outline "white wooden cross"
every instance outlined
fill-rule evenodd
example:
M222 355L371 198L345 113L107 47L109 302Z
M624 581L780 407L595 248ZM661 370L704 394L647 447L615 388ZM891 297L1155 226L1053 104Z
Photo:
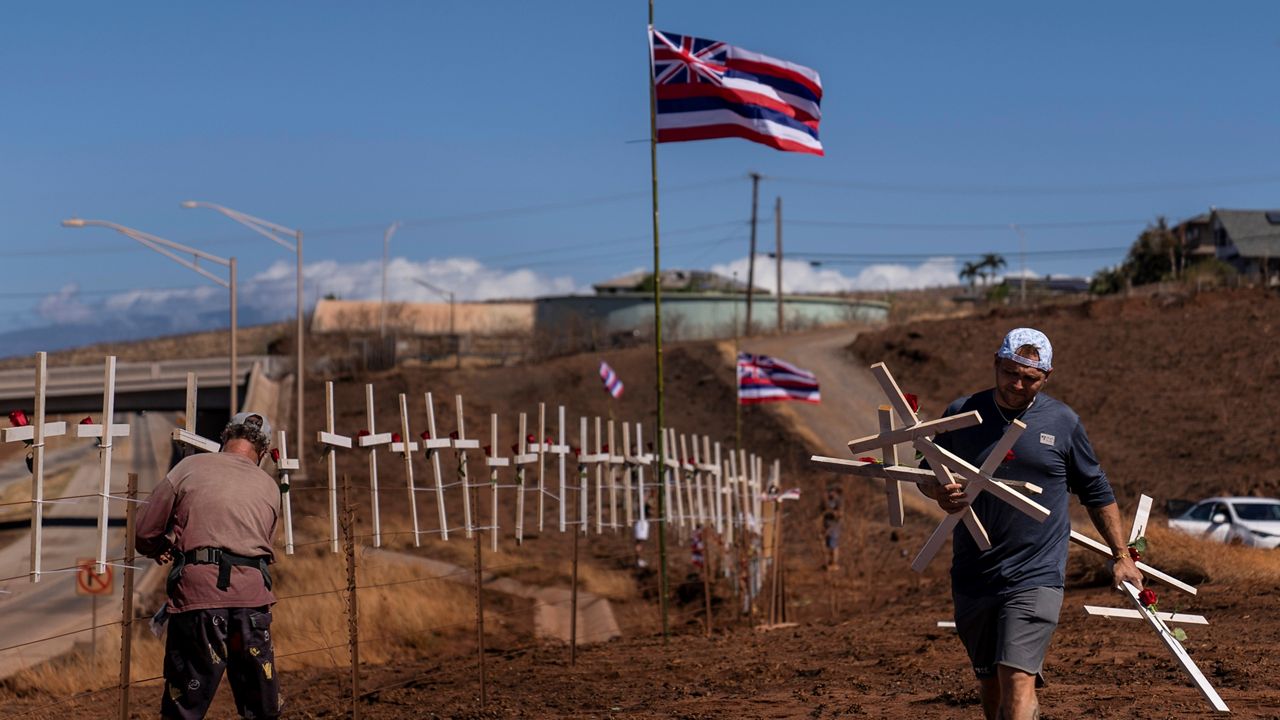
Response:
M723 534L725 525L724 495L723 490L724 466L722 460L722 445L717 441L714 445L714 456L708 452L708 457L712 479L712 493L713 509L718 534Z
M566 414L564 405L559 405L558 410L558 441L546 449L546 452L558 455L559 501L559 513L558 517L560 533L566 532L567 526L566 508L567 498L567 485L566 468L567 456L571 450L566 440Z
M1049 510L1017 492L993 476L995 472L1026 428L1020 420L1013 420L984 461L980 469L973 466L944 449L925 439L918 440L915 445L933 467L943 471L956 470L966 482L965 489L966 500L971 503L982 492L989 492L1035 520L1042 522L1051 514ZM962 513L953 513L943 520L912 565L913 570L921 573L935 555L951 532Z
M603 438L601 418L597 415L594 419L594 435L595 439L594 452L591 456L592 463L594 467L595 487L595 501L596 531L598 535L603 532L604 518L603 506L604 494L603 475L605 466L609 461L609 454L603 450ZM584 445L584 454L587 449Z
M695 491L695 485L701 485L695 482L698 471L696 466L688 452L688 442L686 434L679 434L679 461L683 480L685 496L685 505L688 511L688 521L690 525L695 527L702 522L702 519Z
M317 442L323 446L327 460L329 505L331 539L331 550L335 553L340 552L339 535L338 490L336 452L338 448L351 449L353 445L350 437L336 434L336 416L334 408L334 387L332 381L326 381L325 386L326 420L324 430L317 432Z
M98 524L99 534L99 550L95 571L98 575L106 572L106 565L109 513L110 490L113 438L129 436L129 425L114 423L115 382L116 356L107 356L105 360L103 406L102 424L83 423L76 426L76 436L98 438L101 477L99 497L100 501Z
M598 465L601 460L601 453L590 453L589 419L583 415L580 419L580 450L578 458L579 476L579 521L581 525L580 532L587 533L590 522L589 513L589 470L592 465ZM603 532L598 522L597 532Z
M709 505L706 500L704 492L704 469L701 459L701 454L699 446L699 436L695 434L691 437L692 455L690 459L693 478L691 483L694 487L697 510L696 514L699 524L707 525L709 519ZM682 450L685 438L682 435Z
M680 476L681 469L677 453L674 428L663 428L664 438L662 451L664 470L664 486L666 502L666 508L665 519L669 522L673 521L676 528L683 532L681 527L685 521ZM675 504L671 505L674 497Z
M1169 628L1165 619L1145 605L1140 598L1138 589L1125 580L1120 588L1131 600L1140 616L1146 619L1207 701L1219 712L1230 712L1228 707L1189 655L1175 635Z
M34 418L26 424L4 429L1 434L4 442L25 442L31 449L32 489L30 571L31 583L39 582L42 569L44 478L45 440L49 437L66 435L66 422L46 423L47 354L39 351L36 355L34 387Z
M463 490L463 499L465 534L466 538L472 539L474 530L471 500L471 484L468 477L466 449L479 449L479 441L466 439L462 398L460 394L455 396L457 429L451 436L457 462L458 481Z
M416 489L413 465L413 453L419 449L419 444L411 439L409 420L408 402L406 393L399 393L398 400L400 419L400 434L393 433L389 447L392 453L400 453L404 464L414 545L419 548L421 544L420 533L420 527L416 502Z
M491 440L490 451L485 459L486 465L489 469L489 485L491 493L491 550L497 553L499 538L499 468L510 466L510 459L499 456L498 435L498 417L496 413L491 413Z
M530 437L527 433L527 417L526 413L519 413L519 431L517 444L513 446L514 455L512 462L516 469L517 500L516 519L516 540L518 545L523 543L525 503L526 466L539 461L540 454L530 452L531 448Z
M737 463L737 453L731 449L727 453L728 457L727 470L722 491L724 495L724 503L726 515L726 544L731 547L733 545L737 526L739 522L738 514L741 509L736 488L738 482Z
M617 515L618 511L618 471L627 472L625 467L626 459L623 454L617 454L619 449L615 442L615 420L609 419L607 427L607 433L608 441L604 449L608 456L609 514L610 521L608 525L616 531L619 527Z
M453 439L446 437L442 438L437 431L434 413L433 393L427 392L424 397L428 422L428 430L421 435L423 447L431 462L436 492L439 526L442 540L448 541L449 537L449 529L445 501L445 489L441 467L439 451L453 446ZM469 493L466 489L464 481L463 493L466 498L464 507L469 507Z
M642 451L640 423L636 423L636 453L632 452L630 425L625 420L622 424L623 455L626 466L624 473L624 510L625 520L628 527L633 526L636 520L636 509L634 505L638 497L639 507L639 519L647 521L644 515L643 469L650 461L649 457ZM638 484L638 495L636 488L633 484L633 477Z
M372 384L366 384L366 415L368 427L365 431L360 433L357 438L358 445L363 448L368 448L368 463L372 509L373 543L375 548L381 547L381 532L378 475L377 450L379 445L389 445L392 441L392 433L378 433L375 426L376 422L374 403L374 388Z
M294 555L294 538L291 508L290 481L290 471L299 469L299 459L288 457L285 431L281 430L277 432L277 449L272 455L276 465L281 495L282 512L284 516L285 534L285 550L287 555Z
M1153 499L1145 494L1140 496L1139 503L1131 529L1129 542L1133 543L1140 537L1144 536L1148 522ZM1156 578L1191 595L1197 595L1196 588L1139 560L1135 564L1145 575ZM1071 541L1108 558L1112 558L1112 551L1107 545L1077 531L1072 530L1070 534Z
M200 452L218 452L221 448L221 443L201 436L196 433L197 406L197 397L198 393L197 378L195 372L188 372L186 379L186 399L184 421L183 427L172 430L171 439L180 445L189 446Z
M546 407L545 402L539 402L539 412L537 442L531 449L537 452L538 472L537 499L537 506L538 520L537 524L539 535L544 531L544 518L546 490L545 485L545 454L550 451L550 439L546 434Z

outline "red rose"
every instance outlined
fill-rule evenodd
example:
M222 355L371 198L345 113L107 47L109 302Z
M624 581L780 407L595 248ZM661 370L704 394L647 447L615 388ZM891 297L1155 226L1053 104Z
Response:
M357 437L365 437L371 435L370 430L363 429L357 432Z
M518 448L518 444L512 444L511 447L511 452L514 454L518 454L519 452Z
M536 438L534 434L530 433L526 435L526 442L530 444L536 444Z
M1015 454L1011 448L1006 454L1004 458L1003 462L1011 462L1017 459Z
M93 419L89 416L87 416L82 419L79 422L80 425L90 425L94 424Z
M919 407L919 403L918 396L914 394L908 393L904 393L904 396L911 408L913 412L918 412Z
M609 445L605 443L602 447L602 452L605 453L609 453L610 449Z
M400 434L396 433L392 433L391 438L392 442L397 443L402 442L402 438Z
M1131 559L1135 562L1139 561L1142 556L1135 547L1128 547L1128 553Z
M270 455L274 463L279 464L280 460L280 453L278 448L272 448L270 451Z
M426 440L433 439L429 431L424 431L420 434L420 438L425 441Z
M575 447L571 447L571 451L575 457L579 457L581 455L581 451L580 448Z
M24 410L15 410L8 413L8 419L13 427L24 427L30 424Z
M1143 605L1149 607L1156 605L1157 601L1157 596L1154 590L1145 587L1138 595L1139 602Z
M544 440L544 444L550 445L554 444L551 436L547 436Z
M874 463L879 464L881 461L873 457L869 456L858 457L858 462L870 463Z
M458 431L451 431L449 437L453 440L457 440L459 439L459 435Z
M489 445L483 445L483 450L486 455L492 455L491 450L491 446Z

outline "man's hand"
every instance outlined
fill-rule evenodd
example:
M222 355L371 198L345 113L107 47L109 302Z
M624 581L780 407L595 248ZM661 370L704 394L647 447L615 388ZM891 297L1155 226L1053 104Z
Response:
M1122 582L1126 581L1133 585L1140 591L1143 587L1144 576L1138 568L1135 561L1126 555L1121 559L1116 560L1113 565L1113 577L1115 586L1120 587Z
M935 486L935 494L930 495L937 501L940 508L949 514L962 511L969 506L969 501L965 493L964 486L958 483L952 483L944 486Z
M171 547L153 558L158 565L163 565L173 561L173 548Z

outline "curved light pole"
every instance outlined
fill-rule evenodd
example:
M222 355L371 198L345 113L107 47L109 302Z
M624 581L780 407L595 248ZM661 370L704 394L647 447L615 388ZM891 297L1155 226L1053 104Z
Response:
M293 229L216 204L202 201L185 200L180 204L185 208L206 208L211 209L245 226L290 251L296 253L296 330L295 409L296 443L304 443L304 295L303 272L303 231ZM298 453L299 469L294 473L294 478L305 478L305 453ZM292 236L293 243L283 239L280 235Z
M379 314L379 321L380 337L385 337L386 331L387 278L387 273L390 239L403 223L397 221L388 226L384 232L383 245L383 253L381 271L381 298Z
M414 278L414 282L448 299L450 311L449 332L455 343L455 368L460 367L460 342L456 334L455 313L455 292L445 290L426 281Z
M229 415L238 413L238 353L237 330L238 321L237 306L237 262L235 258L223 258L148 233L107 221L72 218L61 221L62 226L70 228L103 227L114 230L167 257L229 290L231 332L230 338ZM228 268L228 279L224 279L210 272L198 264L201 259ZM193 257L189 261L179 254L188 254Z

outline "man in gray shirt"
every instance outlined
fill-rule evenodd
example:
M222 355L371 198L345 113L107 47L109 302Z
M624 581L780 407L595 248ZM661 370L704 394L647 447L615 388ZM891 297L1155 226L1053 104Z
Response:
M1114 493L1098 462L1079 417L1067 405L1041 392L1053 370L1052 347L1044 333L1027 327L1009 331L994 359L995 387L952 402L944 416L978 410L983 421L980 425L938 435L935 444L979 466L1013 420L1019 419L1028 426L994 475L998 478L1031 482L1044 489L1037 500L1052 512L1042 524L984 492L973 501L973 509L989 533L992 549L981 551L961 524L953 535L952 585L957 629L978 678L986 720L1028 720L1039 717L1036 692L1043 663L1061 608L1070 529L1068 493L1077 495L1113 553L1115 585L1125 580L1141 587L1142 575L1128 554ZM967 506L963 485L920 484L920 488L950 514Z
M274 561L272 542L279 517L280 493L273 478L257 466L269 447L270 425L262 414L246 412L235 415L222 433L222 452L190 456L177 464L156 487L139 517L135 533L137 550L161 563L172 562L167 587L169 613L164 664L165 690L161 706L162 718L203 719L224 673L228 674L237 709L243 718L273 718L279 715L278 675L275 669L270 630L273 596L268 565Z

